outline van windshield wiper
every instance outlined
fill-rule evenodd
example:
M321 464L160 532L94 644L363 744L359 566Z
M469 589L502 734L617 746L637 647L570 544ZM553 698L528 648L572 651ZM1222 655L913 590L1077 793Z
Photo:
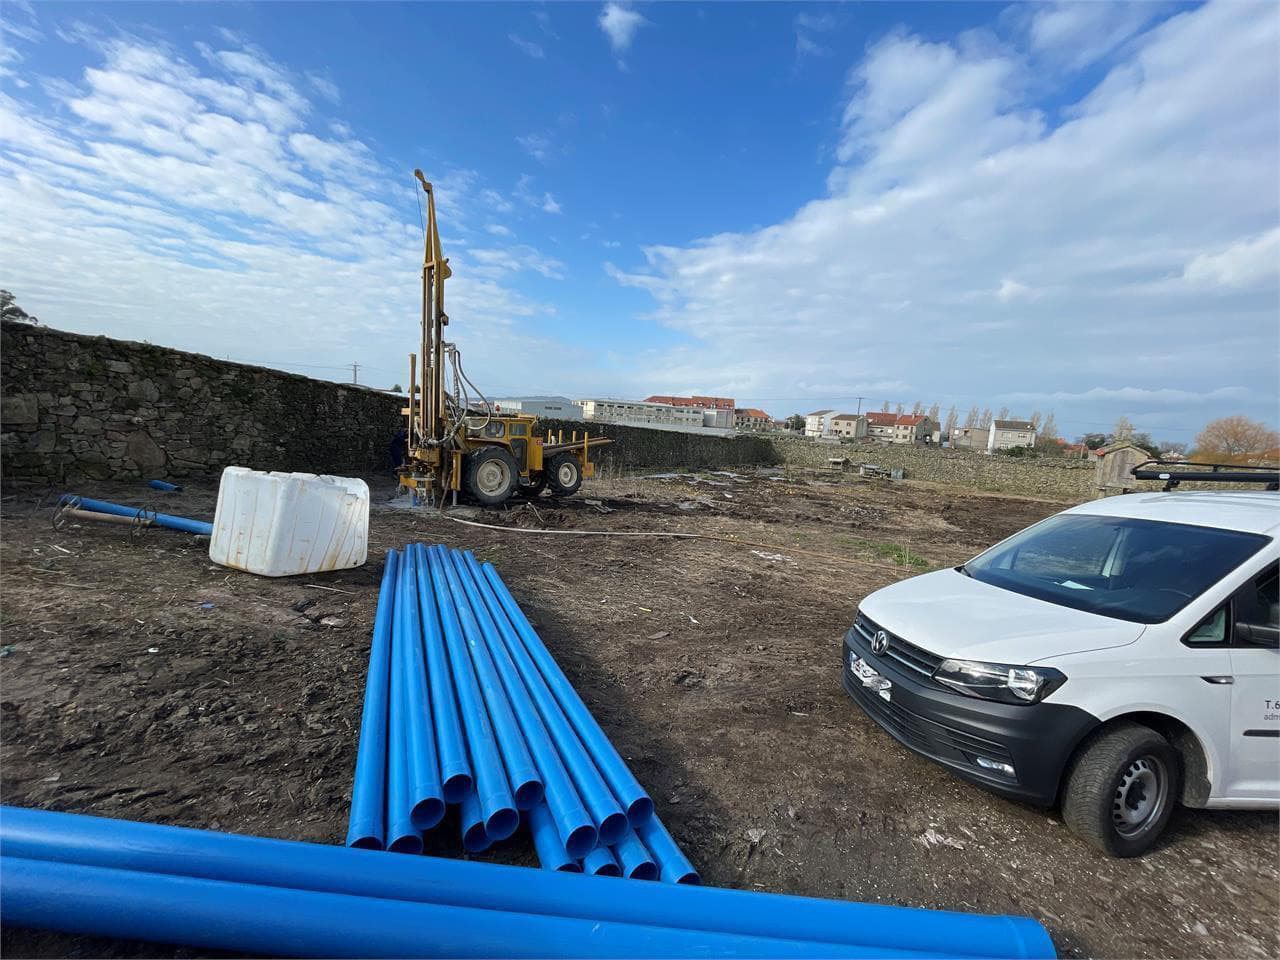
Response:
M968 577L972 578L972 574L966 568L965 564L962 564L954 568L956 571Z

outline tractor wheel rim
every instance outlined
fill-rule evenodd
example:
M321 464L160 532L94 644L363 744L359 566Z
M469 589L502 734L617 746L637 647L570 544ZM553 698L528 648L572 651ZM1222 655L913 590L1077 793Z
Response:
M558 469L558 479L562 486L569 486L575 481L577 473L576 465L569 463L562 463Z
M1113 796L1112 819L1117 832L1126 837L1141 834L1157 821L1167 802L1168 778L1163 762L1151 754L1138 758L1122 773Z
M475 479L477 488L484 494L490 496L499 494L508 486L510 474L505 464L498 460L490 460L480 465L476 472Z

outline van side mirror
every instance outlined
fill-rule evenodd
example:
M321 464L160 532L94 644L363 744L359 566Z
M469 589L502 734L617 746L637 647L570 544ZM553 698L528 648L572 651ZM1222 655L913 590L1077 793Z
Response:
M1255 645L1265 647L1280 647L1280 628L1274 626L1240 622L1236 622L1233 635L1240 640Z

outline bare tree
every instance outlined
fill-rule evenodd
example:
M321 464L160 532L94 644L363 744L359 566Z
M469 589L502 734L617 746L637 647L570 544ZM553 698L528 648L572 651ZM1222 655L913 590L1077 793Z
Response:
M1059 436L1055 420L1054 415L1051 411L1043 420L1038 429L1038 435L1048 440L1056 440Z
M978 424L979 428L984 429L990 427L993 418L991 408L983 408Z
M880 411L884 413L889 413L891 410L891 404L889 400L885 400Z
M980 414L977 405L970 409L965 418L964 427L971 429L978 427Z
M1041 412L1037 410L1031 412L1031 415L1029 421L1038 431L1043 418Z
M1005 406L1000 408L999 412L996 415L996 419L1007 420L1010 415L1009 407Z
M1189 444L1179 441L1160 441L1158 445L1161 457L1178 458L1186 456Z
M895 411L896 415L902 416L904 412L904 405L901 403L897 403Z
M958 416L956 407L954 405L950 407L947 415L944 428L944 437L950 438L955 431L957 426Z
M940 405L935 402L929 408L927 414L930 420L936 423L941 423L940 418Z
M1265 424L1240 415L1234 415L1209 422L1195 439L1195 452L1198 458L1220 460L1226 462L1245 462L1275 458L1280 444L1280 435Z
M918 400L914 402L912 410L912 416L918 416L922 414L924 409L924 404Z

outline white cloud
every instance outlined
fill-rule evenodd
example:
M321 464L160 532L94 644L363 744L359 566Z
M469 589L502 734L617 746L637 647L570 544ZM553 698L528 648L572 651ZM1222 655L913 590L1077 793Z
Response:
M550 192L544 194L541 207L544 212L551 214L558 214L562 212L562 208Z
M609 2L604 5L598 19L598 24L607 37L614 54L620 58L628 51L638 30L649 22L640 14L623 3Z
M390 169L344 120L323 115L324 86L275 62L263 51L225 33L217 44L198 43L195 63L167 45L122 35L103 36L81 27L63 33L92 63L73 83L59 77L42 84L58 110L0 92L0 209L6 211L0 246L6 284L50 325L161 343L247 360L341 365L357 358L376 380L403 380L403 357L416 337L421 241L415 182L399 164ZM514 281L522 274L562 277L564 266L528 245L474 249L466 235L513 205L473 170L445 167L427 171L435 184L443 238L456 273L449 287L449 309L470 356L496 377L516 378L526 367L507 358L511 325L555 311L521 293ZM563 347L535 333L520 339L533 355L550 356Z
M1183 278L1192 283L1241 288L1256 285L1274 288L1280 272L1280 226L1255 237L1241 240L1218 252L1197 255L1184 269Z
M501 224L491 223L486 225L485 229L489 233L496 236L509 237L514 234L509 228Z
M1055 3L1028 5L1025 12L1029 14L1028 29L1032 50L1075 71L1088 66L1114 52L1155 19L1167 11L1169 5L1161 2L1133 2L1129 0L1086 2L1079 0L1061 0Z
M798 58L809 56L828 56L834 51L817 40L816 35L832 31L837 25L836 18L829 13L802 13L796 16L794 23L796 42L796 53Z
M609 276L654 296L653 317L683 339L681 347L652 359L654 369L696 370L707 393L736 389L743 398L813 396L796 385L894 380L906 384L902 398L980 402L997 394L1083 393L1072 416L1110 419L1127 410L1153 416L1152 429L1194 431L1207 416L1240 411L1273 420L1279 406L1275 358L1280 352L1275 225L1280 219L1275 183L1280 137L1280 86L1275 68L1280 22L1265 6L1228 1L1184 10L1130 39L1098 82L1049 117L1037 106L1047 84L1059 99L1069 81L1039 66L1044 48L974 41L932 42L900 31L878 42L852 70L830 191L770 226L679 243L649 243L641 267L606 266Z
M509 33L509 40L519 49L528 56L535 59L543 59L545 56L545 50L541 45L533 41L526 39L515 33Z
M331 79L322 74L314 72L307 72L306 77L308 82L322 97L333 103L338 103L341 99L340 89Z
M516 141L533 159L544 163L552 156L554 149L552 142L549 137L543 134L534 133L517 137Z

